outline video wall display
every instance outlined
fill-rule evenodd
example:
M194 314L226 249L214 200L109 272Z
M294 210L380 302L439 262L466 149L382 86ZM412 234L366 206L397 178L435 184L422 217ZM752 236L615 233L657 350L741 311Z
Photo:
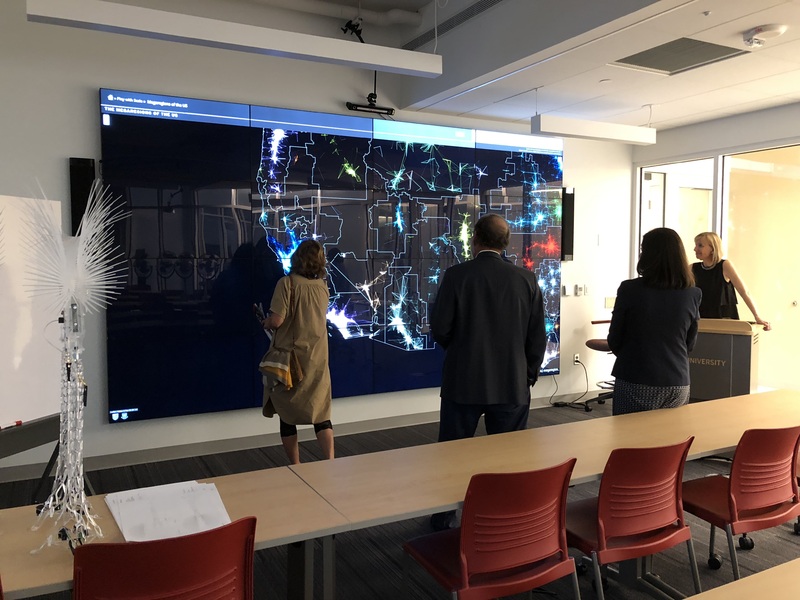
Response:
M254 302L268 309L276 282L288 272L292 253L301 240L313 237L323 244L328 260L328 337L334 398L439 386L442 352L431 337L429 316L441 276L448 267L471 258L472 226L481 215L495 212L510 221L512 233L507 259L536 273L544 295L548 344L542 375L559 373L562 155L561 140L139 93L100 89L102 179L114 195L122 198L131 216L117 225L116 240L128 260L129 274L125 292L107 310L109 421L118 422L261 406L263 389L257 366L269 343L252 311Z

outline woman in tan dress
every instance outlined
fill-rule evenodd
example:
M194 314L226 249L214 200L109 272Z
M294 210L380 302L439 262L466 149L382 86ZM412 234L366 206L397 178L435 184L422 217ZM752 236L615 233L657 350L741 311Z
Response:
M275 347L294 351L302 376L299 381L293 381L290 389L280 384L271 390L265 389L265 394L268 398L264 408L265 416L279 415L281 441L291 464L300 464L296 424L313 424L323 455L327 460L334 457L333 431L331 421L331 383L328 362L328 348L326 318L329 296L328 288L324 280L326 260L322 245L314 240L304 240L292 254L290 275L278 280L270 307L270 314L262 323L266 330L274 330L272 343Z

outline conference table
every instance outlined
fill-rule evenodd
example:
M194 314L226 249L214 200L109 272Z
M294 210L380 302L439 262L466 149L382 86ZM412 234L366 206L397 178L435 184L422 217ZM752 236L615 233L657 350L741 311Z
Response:
M578 458L570 482L576 484L598 479L612 450L621 447L641 447L673 444L695 435L688 459L693 460L733 450L745 429L786 427L800 424L800 391L779 390L685 405L679 408L644 412L568 423L497 435L418 446L297 465L289 467L346 518L353 529L388 523L460 507L470 478L475 473L535 470L560 463L571 457ZM530 419L536 420L535 410Z
M733 450L745 429L785 427L800 424L800 392L780 390L690 404L683 407L567 423L505 434L410 447L203 480L216 484L231 519L254 514L258 519L256 549L301 542L305 579L301 594L309 599L310 542L320 537L323 541L323 587L326 600L335 596L335 553L332 539L335 534L460 508L471 475L482 472L509 472L540 469L576 456L577 460L570 483L576 484L599 479L611 450L621 447L642 447L672 444L695 435L688 458L692 460ZM72 559L65 545L60 545L31 556L35 536L29 530L34 517L27 514L31 507L0 510L0 573L9 600L70 588ZM95 498L92 503L102 522L106 541L121 541L121 536L103 501Z
M296 570L291 573L294 589L290 589L290 596L310 598L313 591L309 578L313 572L310 568L314 539L331 540L334 534L350 530L349 522L286 466L201 480L215 484L232 521L252 514L257 517L255 549L287 545L297 550ZM52 526L52 519L45 520L36 532L30 529L37 520L34 505L0 510L0 575L6 600L12 600L67 590L72 587L72 555L66 543L58 541L34 553L45 541ZM95 541L121 543L124 539L101 494L87 499L104 535ZM326 582L327 587L332 587L334 582Z
M744 599L762 596L771 600L795 600L798 595L797 585L800 580L800 558L788 562L748 576L693 596L693 600L728 600L738 598Z

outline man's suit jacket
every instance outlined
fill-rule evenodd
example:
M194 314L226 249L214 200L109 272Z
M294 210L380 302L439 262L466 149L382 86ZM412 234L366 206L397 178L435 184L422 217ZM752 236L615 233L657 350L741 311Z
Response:
M431 327L434 339L445 349L441 395L444 400L464 404L525 404L530 402L530 386L535 382L544 357L546 341L542 295L534 273L507 262L494 252L481 252L473 260L450 267L444 274L431 317Z

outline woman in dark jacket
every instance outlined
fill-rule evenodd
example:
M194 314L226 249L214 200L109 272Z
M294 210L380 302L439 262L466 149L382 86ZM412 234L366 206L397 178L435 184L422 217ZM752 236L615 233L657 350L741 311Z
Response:
M696 287L681 239L674 230L667 228L656 228L643 236L637 270L640 277L622 282L618 290L608 336L609 347L617 358L612 373L615 377L613 411L614 415L660 408L676 407L687 403L689 398L689 370L688 353L693 348L697 335L701 291Z

